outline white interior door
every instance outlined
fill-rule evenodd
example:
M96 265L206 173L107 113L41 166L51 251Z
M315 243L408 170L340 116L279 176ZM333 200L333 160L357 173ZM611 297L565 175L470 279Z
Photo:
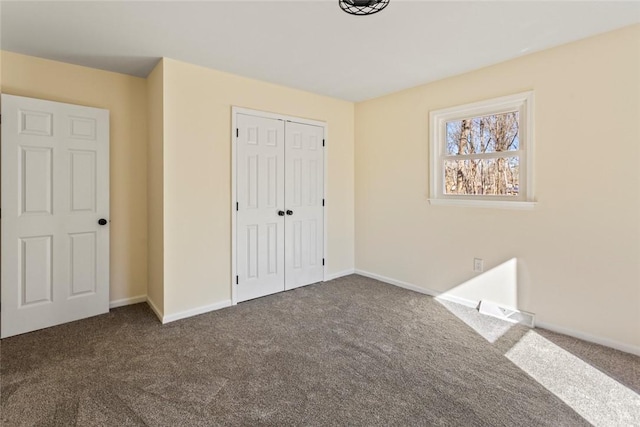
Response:
M285 208L284 187L284 121L241 114L237 114L236 119L237 130L236 145L237 198L236 213L236 235L237 301L244 301L284 290L284 212Z
M0 333L2 338L109 312L109 112L105 110L8 95L2 95L1 167L2 191L1 198L1 305Z
M322 281L324 277L323 257L324 247L324 127L307 123L292 122L283 117L269 114L265 116L247 110L236 113L235 163L236 207L236 243L235 266L236 270L235 301L239 302Z
M324 127L287 121L286 125L285 160L285 187L286 209L285 238L285 286L287 290L317 282L323 281L323 264L324 222L323 212L324 164L323 144Z

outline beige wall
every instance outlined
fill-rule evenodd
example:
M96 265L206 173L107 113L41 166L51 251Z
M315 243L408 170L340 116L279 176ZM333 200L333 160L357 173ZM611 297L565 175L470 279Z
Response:
M110 109L110 133L111 137L110 154L110 260L110 297L111 301L145 295L147 286L147 262L146 149L147 135L146 112L146 83L144 79L2 51L1 55L2 93Z
M161 60L152 71L147 79L147 113L148 117L147 178L148 242L148 282L147 297L153 307L158 311L158 315L162 317L164 312L164 186L163 165L164 159L163 155L164 145L164 108L163 104L164 88L163 61Z
M162 316L230 300L231 178L230 130L232 105L326 121L328 125L328 270L330 274L357 269L469 299L489 298L535 313L539 321L629 346L640 347L640 127L640 25L616 31L363 103L354 104L166 59L155 68L148 80L5 52L1 53L2 92L110 109L111 115L111 300L147 294ZM528 90L535 90L535 175L537 207L531 211L444 207L428 205L428 111ZM471 272L473 256L485 259L485 269L499 268L479 277ZM579 172L590 167L591 175Z
M640 25L630 27L356 105L356 268L440 292L447 291L473 278L472 258L484 258L486 271L516 257L518 264L516 296L519 308L535 313L539 321L629 346L640 347L640 101ZM432 206L428 202L428 113L433 110L528 90L535 90L535 161L536 209L528 211ZM479 296L476 288L468 298Z
M165 271L164 282L165 316L231 299L231 106L238 106L325 121L328 123L328 197L327 208L329 237L328 246L328 272L333 273L354 268L354 104L237 76L172 60L164 59L165 90L164 95L164 229Z

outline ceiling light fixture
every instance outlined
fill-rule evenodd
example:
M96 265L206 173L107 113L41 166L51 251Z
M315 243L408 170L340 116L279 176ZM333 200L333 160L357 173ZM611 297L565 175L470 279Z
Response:
M388 4L390 0L339 0L338 2L341 8L346 12L350 14L357 15L370 15L378 12L385 8Z

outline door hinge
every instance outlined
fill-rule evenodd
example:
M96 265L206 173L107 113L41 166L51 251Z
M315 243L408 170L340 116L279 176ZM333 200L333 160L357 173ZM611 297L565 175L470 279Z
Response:
M236 276L236 285L239 284L239 276Z
M239 204L240 203L236 202L236 211L240 210L239 209Z
M325 199L322 199L322 206L325 206Z
M240 137L239 136L239 128L236 128L236 138Z
M325 264L325 260L323 257L322 262L323 267Z
M323 139L323 141L322 146L325 147L325 139Z

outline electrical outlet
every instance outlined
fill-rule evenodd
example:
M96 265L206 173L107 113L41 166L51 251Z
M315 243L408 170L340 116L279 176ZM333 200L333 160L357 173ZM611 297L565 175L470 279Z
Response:
M474 272L483 272L483 259L478 258L474 258L473 269Z

